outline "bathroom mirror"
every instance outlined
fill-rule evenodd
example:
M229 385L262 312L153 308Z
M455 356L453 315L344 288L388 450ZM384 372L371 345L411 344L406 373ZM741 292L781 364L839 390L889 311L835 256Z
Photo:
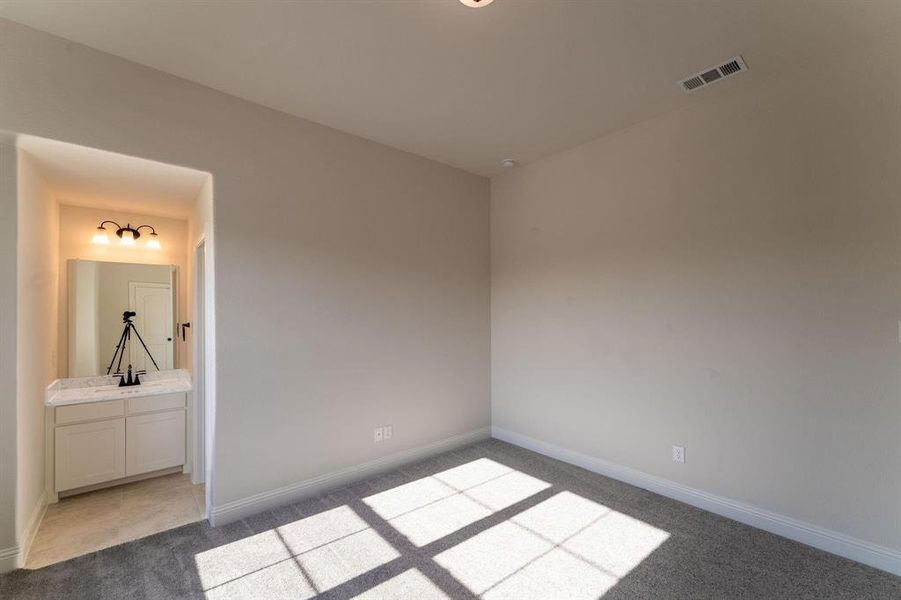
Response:
M175 313L174 308L176 269L175 265L156 265L78 260L68 260L68 377L105 375L125 329L123 315L124 311L134 311L134 326L160 370L172 369L174 364ZM130 361L135 370L146 369L149 373L156 370L140 341L132 334L125 351L120 370L125 371ZM117 365L113 364L112 372L116 371Z

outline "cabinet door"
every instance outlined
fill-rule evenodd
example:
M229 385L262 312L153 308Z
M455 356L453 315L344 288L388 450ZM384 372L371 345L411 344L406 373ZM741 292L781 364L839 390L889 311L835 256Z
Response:
M126 427L124 418L56 427L55 435L56 491L62 491L121 478L126 475L125 454Z
M166 468L183 465L185 460L185 410L173 411L126 417L126 475L130 476Z

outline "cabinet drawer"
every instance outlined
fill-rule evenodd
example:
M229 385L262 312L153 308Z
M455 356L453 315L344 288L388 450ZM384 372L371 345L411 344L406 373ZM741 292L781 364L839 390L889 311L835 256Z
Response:
M98 402L58 407L55 410L55 420L56 424L64 424L110 418L124 416L125 412L123 400L115 400L113 401Z
M128 415L165 410L184 408L186 404L186 394L183 392L141 397L127 399L127 413Z

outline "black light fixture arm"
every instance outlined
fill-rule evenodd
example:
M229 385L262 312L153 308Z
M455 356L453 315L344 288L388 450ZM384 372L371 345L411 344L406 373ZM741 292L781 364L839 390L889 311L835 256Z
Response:
M124 231L131 231L134 239L138 239L140 236L140 230L144 228L150 229L151 236L155 236L158 235L153 226L144 224L133 228L129 223L124 227L112 220L104 220L99 224L98 229L104 229L104 224L112 224L117 228L116 235L121 238Z

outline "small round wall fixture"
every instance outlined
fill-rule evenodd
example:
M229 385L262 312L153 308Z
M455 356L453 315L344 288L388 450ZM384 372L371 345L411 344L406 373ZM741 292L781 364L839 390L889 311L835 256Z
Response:
M472 8L481 8L491 4L494 0L460 0L461 3L466 6Z
M96 228L94 235L92 239L92 243L100 245L109 245L110 241L107 230L105 226L109 224L116 227L115 233L119 239L120 246L133 247L137 246L137 241L142 235L140 230L145 228L150 230L145 247L151 249L160 249L161 247L157 233L153 227L149 225L142 225L133 228L129 223L124 227L113 221L105 220Z
M501 165L505 168L510 168L514 167L518 164L516 160L511 158L506 158L501 161Z

